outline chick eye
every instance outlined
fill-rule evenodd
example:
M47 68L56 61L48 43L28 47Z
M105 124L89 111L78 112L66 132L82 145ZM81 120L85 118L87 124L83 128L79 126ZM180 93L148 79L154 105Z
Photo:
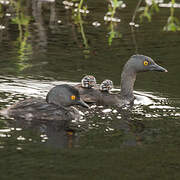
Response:
M76 96L72 95L71 98L71 100L75 100L76 98Z
M150 63L149 62L145 60L144 62L144 66L146 66Z

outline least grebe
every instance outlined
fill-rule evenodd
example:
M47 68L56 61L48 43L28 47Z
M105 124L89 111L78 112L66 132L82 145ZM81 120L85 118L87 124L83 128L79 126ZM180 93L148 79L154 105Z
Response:
M84 88L91 88L95 86L96 84L96 78L94 76L90 75L87 75L83 77L81 81L81 86Z
M111 80L107 79L105 80L100 84L99 89L101 92L110 92L110 91L113 87L113 82Z
M150 57L143 55L133 55L129 59L124 66L121 76L121 89L120 93L111 93L110 91L113 86L113 84L111 80L106 80L102 82L100 86L95 86L91 91L91 92L87 91L83 91L82 97L81 98L86 102L93 102L99 105L113 105L120 106L120 107L127 104L132 104L135 98L133 94L133 89L136 78L137 73L142 72L152 71L167 72L167 70L160 66L155 63Z
M84 107L89 107L80 97L80 95L77 89L72 86L65 84L61 85L58 85L52 88L48 93L46 97L46 102L49 104L53 104L61 107L66 107L76 105L80 105Z
M99 97L99 93L100 93L97 87L96 80L97 79L93 76L91 75L87 75L83 77L81 81L81 84L78 84L74 86L79 92L81 99L87 103L93 103L97 102L97 98L95 97Z
M79 105L87 108L89 107L86 103L81 100L78 90L77 90L72 86L65 84L61 84L63 85L58 85L58 91L54 90L54 88L51 89L47 95L46 100L42 98L30 98L23 101L21 101L12 106L7 109L1 111L1 114L6 116L16 118L14 119L33 120L40 120L44 121L49 120L68 120L79 119L80 117L79 111L75 108L70 106L77 105Z
M163 72L168 72L166 69L158 65L154 62L154 60L147 56L143 55L134 55L130 57L130 58L126 63L121 74L121 82L120 87L121 85L121 89L120 93L116 94L105 93L101 93L98 99L98 100L97 104L104 105L116 105L120 107L121 107L128 104L132 104L135 98L133 94L133 89L136 78L137 73L142 72L154 71Z

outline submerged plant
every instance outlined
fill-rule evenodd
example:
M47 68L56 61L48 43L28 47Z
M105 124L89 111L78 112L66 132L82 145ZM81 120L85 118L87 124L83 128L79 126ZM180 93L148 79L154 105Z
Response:
M26 55L27 53L25 52L31 52L32 50L31 44L28 44L27 41L30 35L29 33L29 29L30 17L25 14L24 6L21 1L19 1L11 0L11 4L14 8L16 12L16 16L11 19L13 23L18 25L19 35L18 39L17 40L17 44L19 48L19 61L20 59L19 65L20 71L30 66L30 65L24 62L24 61L28 60L25 58L27 57Z

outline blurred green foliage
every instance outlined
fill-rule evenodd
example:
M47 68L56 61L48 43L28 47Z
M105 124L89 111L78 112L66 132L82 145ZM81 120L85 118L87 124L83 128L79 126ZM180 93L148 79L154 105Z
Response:
M25 50L31 51L31 46L28 42L29 37L30 39L29 27L31 20L31 15L27 15L28 9L28 5L29 5L28 1L22 0L11 0L9 4L0 4L0 18L5 17L6 10L7 6L13 15L10 18L12 23L17 24L19 32L19 36L17 40L17 44L19 47L19 52L20 56L19 56L22 61L25 58L24 53ZM74 23L81 35L83 43L84 51L83 49L84 54L88 56L90 52L87 38L85 34L84 25L88 16L86 19L88 9L88 5L89 1L85 0L68 0L65 2L70 2L77 5L74 5L69 8L72 13L72 19ZM121 8L125 1L119 0L107 0L107 6L108 10L105 16L110 19L106 21L108 32L108 44L111 45L114 38L121 38L122 34L120 33L118 25L120 21L119 22L112 20L117 18L121 16ZM136 13L139 12L139 19L141 24L145 20L151 23L153 15L160 11L159 2L155 0L140 0L136 3L138 3L138 9L136 6L135 13L131 15L134 16L131 21L134 21ZM167 22L163 29L165 31L170 31L174 32L180 30L180 23L179 19L175 15L175 0L171 0L169 4L171 4L170 11L170 15L167 19ZM128 3L127 6L128 8Z
M166 31L173 31L171 32L179 31L180 29L180 23L177 17L176 18L174 14L175 8L174 9L175 5L175 0L170 0L172 1L168 3L171 5L170 10L170 15L167 20L167 24L164 26L163 30ZM152 19L152 15L157 12L159 12L158 4L159 3L154 0L152 0L151 3L146 3L146 5L143 9L143 11L140 15L139 18L140 16L140 21L142 22L145 17L150 23ZM141 11L142 7L141 8L140 6L139 11Z
M172 0L171 3L172 4L170 10L170 15L167 21L167 24L165 25L163 30L166 31L171 31L175 32L176 31L180 31L180 23L177 17L174 16L174 8L175 0Z
M152 16L154 13L159 11L158 4L154 1L156 0L152 0L152 4L150 5L146 3L146 5L142 14L140 14L140 17L139 15L141 23L143 20L143 18L148 18L146 19L150 22L152 20Z
M89 48L88 42L86 38L86 36L84 31L83 22L84 24L82 17L82 14L84 15L83 16L86 16L86 14L87 13L81 13L81 10L83 10L83 12L86 12L87 10L87 5L84 5L83 7L83 0L80 0L79 4L76 10L74 8L72 15L72 19L73 19L75 24L79 26L79 30L81 33L81 34L83 41L84 48L83 52L86 59L87 57L88 59L90 51ZM74 0L72 1L76 2L78 1Z
M122 34L116 29L114 28L117 26L117 22L113 22L113 20L115 17L115 16L117 9L121 9L120 8L123 3L123 1L113 0L111 0L109 3L108 8L108 12L106 14L107 18L109 17L110 19L108 27L109 32L108 35L109 33L108 42L108 43L110 47L114 38L121 38L122 36Z

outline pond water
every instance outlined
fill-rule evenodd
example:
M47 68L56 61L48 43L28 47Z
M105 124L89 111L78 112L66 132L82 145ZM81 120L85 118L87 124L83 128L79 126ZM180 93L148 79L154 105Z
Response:
M99 83L106 79L111 79L114 83L115 88L120 89L120 75L124 64L131 55L138 53L152 57L157 63L168 69L168 73L151 72L138 74L135 86L135 92L137 99L132 109L122 109L93 106L91 110L82 110L82 118L78 121L53 123L31 122L24 122L0 116L0 179L97 179L180 179L180 157L179 153L180 143L180 88L179 73L180 62L179 57L180 43L179 32L168 32L162 31L170 12L168 8L160 8L160 12L154 15L151 23L144 21L140 24L138 13L136 19L137 26L130 26L135 7L138 1L127 1L126 7L117 11L116 16L118 22L107 22L104 17L108 10L108 2L99 0L87 2L88 6L86 13L76 14L76 3L67 5L67 1L58 1L33 0L25 2L13 1L7 3L1 2L0 57L0 106L2 110L20 100L31 97L45 97L49 89L58 84L66 83L71 84L78 84L83 76L89 74L94 75ZM176 17L180 17L180 9L175 9Z

